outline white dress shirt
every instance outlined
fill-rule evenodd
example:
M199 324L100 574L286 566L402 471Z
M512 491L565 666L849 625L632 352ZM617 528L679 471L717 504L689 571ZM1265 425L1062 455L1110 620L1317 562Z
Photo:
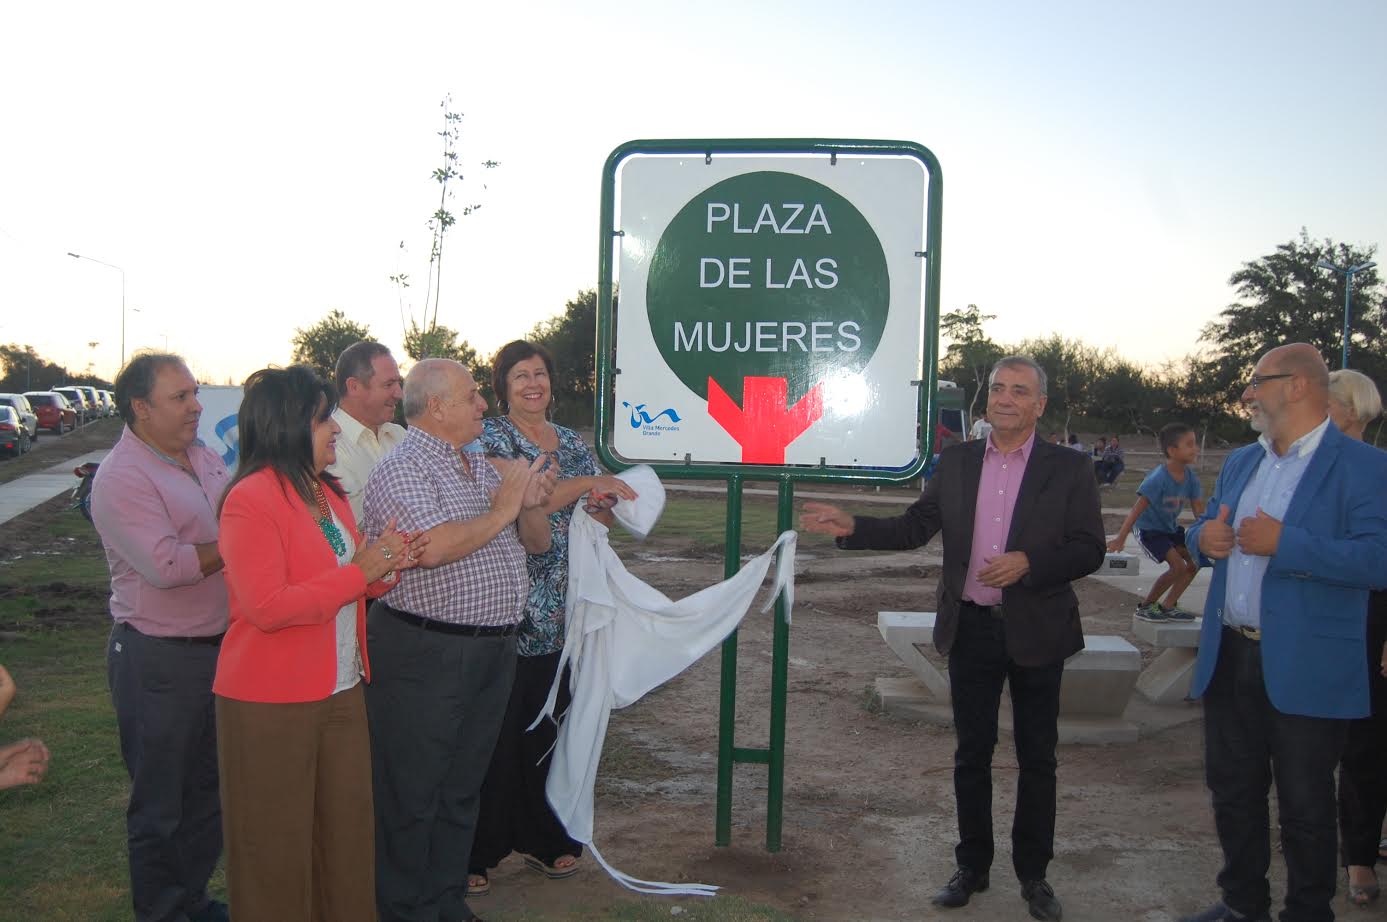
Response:
M405 437L406 429L392 422L384 423L377 433L362 424L339 406L332 412L332 418L341 428L336 445L336 461L325 470L338 479L347 496L358 526L362 524L364 491L368 477L378 462Z

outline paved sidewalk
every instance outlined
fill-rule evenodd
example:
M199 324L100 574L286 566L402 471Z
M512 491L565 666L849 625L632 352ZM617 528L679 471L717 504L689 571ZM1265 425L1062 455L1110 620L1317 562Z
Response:
M78 484L73 469L84 463L101 461L107 454L109 450L103 449L61 462L39 473L27 475L5 484L0 484L0 525L60 494L71 490Z

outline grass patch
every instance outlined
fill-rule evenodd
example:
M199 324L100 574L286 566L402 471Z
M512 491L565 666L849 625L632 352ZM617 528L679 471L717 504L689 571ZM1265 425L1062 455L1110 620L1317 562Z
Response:
M46 743L53 756L47 778L37 786L0 792L0 813L4 818L5 835L0 839L0 921L17 922L24 920L126 920L130 915L125 848L124 813L129 781L119 753L114 717L106 687L104 652L108 628L103 624L60 631L33 632L0 644L0 657L14 676L21 693L0 727L0 740L36 736Z
M722 555L726 544L726 528L727 504L725 494L695 494L670 491L667 495L665 510L650 537L652 542L675 541L691 545L691 550L700 554ZM775 497L743 496L741 550L744 555L762 553L779 535L777 527L778 502ZM854 501L853 494L844 493L842 501L834 503L855 516L892 516L901 514L907 507L906 502L899 505ZM801 548L831 550L834 542L830 538L800 531ZM642 543L618 526L612 530L610 539L613 546L619 549L638 546ZM797 530L804 501L796 498L790 527Z

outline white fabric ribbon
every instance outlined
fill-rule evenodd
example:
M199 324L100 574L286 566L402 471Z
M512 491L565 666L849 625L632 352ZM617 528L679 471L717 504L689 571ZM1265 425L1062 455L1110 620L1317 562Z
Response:
M760 611L769 610L780 593L785 593L787 622L793 603L794 559L798 535L793 531L783 532L766 552L745 564L735 576L675 602L629 573L609 544L608 529L579 508L575 512L569 530L569 579L566 614L566 636L557 674L544 708L531 726L553 716L565 664L569 667L572 702L562 717L547 779L547 798L571 838L587 845L600 865L620 884L639 893L712 896L718 887L702 884L672 884L632 878L609 865L593 844L594 786L611 711L632 704L648 692L671 679L724 640L744 618L775 558L777 566L772 590ZM622 473L643 497L654 494L649 481L659 482L648 466ZM647 533L655 520L640 520ZM659 487L659 506L663 506L663 487ZM620 519L620 502L614 511Z

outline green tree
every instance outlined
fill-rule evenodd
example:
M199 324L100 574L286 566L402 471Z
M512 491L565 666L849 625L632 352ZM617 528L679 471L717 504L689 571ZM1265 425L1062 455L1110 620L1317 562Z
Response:
M1339 367L1343 343L1344 276L1319 267L1325 260L1342 266L1371 262L1377 247L1357 247L1328 240L1314 241L1303 228L1298 239L1279 245L1274 252L1243 264L1229 279L1239 297L1201 331L1201 340L1212 345L1205 371L1213 373L1207 384L1222 390L1226 407L1234 404L1258 357L1269 349L1290 342L1307 342L1318 348L1331 368ZM1350 361L1382 383L1387 377L1387 303L1377 270L1371 269L1355 275L1351 324Z
M967 308L946 313L940 320L940 331L949 342L940 365L940 377L954 381L964 388L969 401L970 417L977 416L979 401L984 393L991 368L1005 353L1002 347L991 340L983 330L983 323L995 319L997 315L983 314L976 304L969 304Z
M405 353L416 361L428 358L448 358L459 362L471 372L490 408L494 410L496 405L491 387L490 358L481 356L467 341L459 339L459 333L451 328L439 324L426 329L411 321L404 340Z
M1017 347L1016 352L1030 356L1046 370L1048 381L1048 396L1046 414L1051 420L1063 420L1063 433L1066 438L1075 416L1086 416L1093 412L1097 384L1114 364L1113 354L1108 350L1101 350L1077 340L1067 339L1057 333L1045 338L1024 341Z
M0 345L0 360L4 367L4 376L0 380L0 392L17 393L34 390L46 390L71 381L71 375L65 366L47 360L38 355L32 346Z
M564 312L536 325L529 335L529 341L542 345L551 353L555 362L556 381L553 386L555 398L555 416L570 425L585 426L592 423L595 404L595 351L597 294L595 289L585 289L566 302Z
M293 362L311 365L331 381L338 356L349 346L356 342L372 340L368 326L347 319L341 310L333 309L321 320L306 328L296 330L292 342L294 349L292 357Z

